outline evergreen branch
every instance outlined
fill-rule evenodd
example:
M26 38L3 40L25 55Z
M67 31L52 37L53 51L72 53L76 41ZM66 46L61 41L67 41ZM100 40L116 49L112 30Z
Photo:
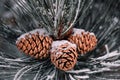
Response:
M39 76L42 75L40 73L42 66L40 66L38 71L33 80L39 80Z
M32 69L32 68L29 67L31 66L28 66L24 67L20 70L18 71L13 80L20 80L21 76L26 72ZM27 69L27 70L26 71L26 69ZM20 75L20 76L19 77L19 75Z
M79 12L79 11L81 0L78 0L78 6L77 7L75 16L73 21L68 28L67 30L66 28L66 32L65 30L62 35L66 33L70 28L72 28L78 16Z
M111 76L115 78L119 78L119 72L118 72L120 65L120 36L119 38L120 32L120 23L119 18L116 12L117 12L117 6L119 1L100 1L100 4L96 3L96 1L92 0L85 1L81 0L79 7L79 13L77 17L79 19L76 19L77 12L78 6L78 1L74 0L68 1L70 0L57 0L57 3L55 3L55 0L23 0L15 0L15 4L17 5L17 8L13 7L12 8L13 13L17 20L16 19L17 25L17 30L9 27L4 24L1 25L0 30L0 35L4 35L0 37L0 46L1 46L0 50L2 51L0 54L0 69L1 67L0 74L1 78L0 79L9 79L10 77L14 77L14 79L22 79L22 77L27 76L32 76L36 80L44 80L48 79L55 80L61 79L62 80L66 80L87 79L91 79L91 76L96 79L103 79L107 79L106 76ZM56 68L51 64L49 59L42 61L35 60L31 58L24 57L18 58L16 58L16 56L10 53L14 53L18 55L17 52L12 51L13 46L16 46L12 44L12 48L8 49L6 48L11 47L11 43L7 43L10 39L14 44L13 38L17 38L13 35L18 33L17 31L18 30L21 31L19 35L30 30L29 28L36 29L34 28L41 27L37 24L39 24L43 27L45 27L51 34L52 35L58 36L57 34L60 30L58 28L60 24L58 23L63 23L63 35L72 26L72 28L77 21L80 23L77 26L77 27L86 29L95 33L98 39L98 46L93 52L87 53L91 55L87 56L81 56L84 58L85 57L86 60L78 59L78 61L76 65L73 70L68 71L64 72L61 71ZM58 14L56 24L56 26L54 26L55 16L57 14ZM96 73L100 73L100 76L102 76L102 78L101 77L97 77ZM94 12L94 10L99 11L98 13ZM35 24L31 26L28 26L32 23L32 24ZM6 38L6 41L3 41L4 38ZM108 73L104 76L105 72L107 72ZM65 3L63 5L62 1ZM98 6L96 9L96 5ZM116 5L116 7L114 6L112 5ZM62 6L62 8L59 7ZM119 10L118 13L119 15ZM37 27L32 27L35 26ZM56 29L56 33L55 32Z
M70 73L69 76L71 80L76 80Z
M54 32L55 37L58 37L58 35L57 35L59 31L58 30L57 28L60 23L60 19L62 11L64 4L65 0L60 1L62 0L59 1L59 2L56 0L56 4L55 7L56 7L55 11L55 15L54 20L55 18L54 22L54 26L55 34Z
M37 65L30 66L26 66L19 70L16 74L13 80L20 80L23 75L27 72L33 69L34 68L39 66L39 64L35 64Z
M86 12L87 10L88 12L88 10L92 4L93 2L93 0L90 0L90 1L86 8L84 10L83 8L85 5L85 2L83 2L83 4L80 9L80 11L83 9L82 13L80 17L77 18L79 19L77 19L75 24L79 21L80 21L79 24L80 26L82 24L83 20L84 19L86 15L85 16ZM83 6L83 5L84 5L84 6Z

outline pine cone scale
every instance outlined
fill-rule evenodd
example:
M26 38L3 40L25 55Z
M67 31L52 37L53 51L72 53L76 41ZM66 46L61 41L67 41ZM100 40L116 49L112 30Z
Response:
M38 29L40 30L35 30L28 33L24 34L24 36L21 36L17 42L17 45L18 49L19 49L25 53L31 55L33 57L41 59L46 58L49 56L49 51L48 50L50 49L52 41L52 38L46 33L48 32L43 29ZM43 32L40 32L41 31Z
M90 51L94 49L97 43L97 40L94 34L89 32L85 32L84 30L74 28L73 30L73 34L69 36L68 40L71 42L76 44L77 45L77 49L80 54L85 54Z
M54 42L53 43L52 49L53 47L55 48L54 49L52 50L51 51L51 60L54 65L58 68L65 71L68 70L72 69L76 63L77 59L76 45L71 43L67 41L64 41L63 39L63 44L62 41L59 41ZM59 45L59 42L62 43ZM54 46L54 43L55 45L56 47L55 47ZM58 46L56 46L57 44L58 44Z

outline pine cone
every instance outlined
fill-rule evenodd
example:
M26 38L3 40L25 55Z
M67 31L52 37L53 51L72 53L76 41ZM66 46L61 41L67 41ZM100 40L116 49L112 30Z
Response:
M78 29L74 28L73 30L73 34L69 36L68 40L73 43L77 45L77 50L78 48L79 53L84 54L94 49L97 44L97 40L95 35L93 34L95 33L86 32L82 29Z
M66 71L72 69L76 63L77 59L77 56L76 45L69 42L70 41L63 40L61 41L54 41L52 44L51 55L50 53L51 57L50 55L51 59L51 61L58 69Z
M33 31L32 31L21 36L20 36L16 42L18 49L22 51L27 54L32 55L30 56L34 57L38 59L42 59L45 58L49 56L49 51L51 46L52 40L52 39L47 32L48 31L46 31L43 29L37 29Z

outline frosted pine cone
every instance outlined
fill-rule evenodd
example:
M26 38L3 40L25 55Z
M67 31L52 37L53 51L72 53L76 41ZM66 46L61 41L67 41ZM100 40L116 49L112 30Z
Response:
M30 32L26 33L19 37L17 41L16 42L18 49L22 51L27 54L32 55L30 56L34 57L38 59L42 59L45 58L49 56L49 51L51 46L52 40L52 39L49 35L45 29L37 29L35 30L34 30Z
M76 45L69 42L70 41L63 40L61 41L54 41L52 44L51 55L50 53L51 57L50 55L51 59L51 61L58 69L66 71L71 69L75 66L77 59L78 54L77 53L76 49Z
M73 30L73 34L69 36L68 40L71 42L76 44L77 46L78 51L82 54L84 54L94 49L97 43L97 40L95 35L93 34L95 33L86 32L82 29L78 29L74 28Z

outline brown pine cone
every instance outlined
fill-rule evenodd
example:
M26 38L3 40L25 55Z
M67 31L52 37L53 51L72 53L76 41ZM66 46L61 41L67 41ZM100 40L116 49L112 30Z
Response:
M49 35L46 30L42 29L37 29L35 30L30 32L22 35L23 36L20 36L16 42L16 44L19 50L23 51L24 53L29 54L29 55L38 59L40 59L47 58L49 55L49 51L51 47L52 41L52 39Z
M50 53L52 53L50 55L51 61L58 69L66 71L71 69L75 66L77 59L78 54L77 53L76 49L76 45L69 42L70 41L63 40L61 41L54 41L52 44L52 48Z
M74 28L73 30L73 34L69 36L68 40L73 43L77 45L77 48L80 54L84 54L94 49L97 44L97 40L95 35L93 34L95 33L86 32L82 29L78 29Z

